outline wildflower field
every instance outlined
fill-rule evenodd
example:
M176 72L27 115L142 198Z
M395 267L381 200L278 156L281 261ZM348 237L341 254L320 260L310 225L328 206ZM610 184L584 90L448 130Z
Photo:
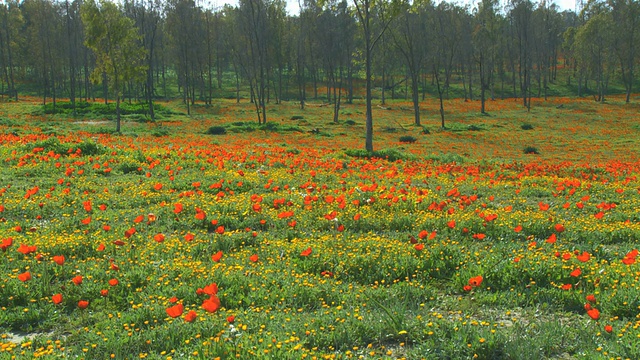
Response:
M194 117L181 116L179 104L166 104L178 114L158 124L124 121L122 134L109 134L109 122L39 114L36 100L0 104L0 358L172 359L286 359L365 358L447 359L640 358L640 265L637 260L640 234L640 122L637 105L614 99L605 104L564 98L536 102L529 113L513 100L488 102L490 116L478 116L478 102L449 101L447 130L427 125L429 131L413 126L409 103L392 103L389 109L376 109L374 144L383 158L359 157L364 135L363 105L345 106L340 124L330 124L330 109L310 106L302 113L294 104L274 106L270 126L254 127L250 104L221 103L214 110L202 106ZM436 102L425 104L426 121L438 124ZM211 126L225 126L221 135L205 134ZM416 142L399 142L400 136L411 136Z

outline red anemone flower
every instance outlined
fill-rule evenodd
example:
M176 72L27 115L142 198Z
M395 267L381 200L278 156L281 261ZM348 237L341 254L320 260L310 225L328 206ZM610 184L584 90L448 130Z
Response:
M166 309L166 312L170 317L175 318L181 316L183 312L184 308L183 304L177 304L173 306Z

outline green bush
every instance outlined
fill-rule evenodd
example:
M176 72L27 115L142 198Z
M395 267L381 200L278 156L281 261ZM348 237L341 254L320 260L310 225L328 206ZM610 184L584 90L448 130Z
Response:
M399 139L400 142L405 143L413 143L417 141L418 140L414 137L409 135L404 135L406 136L401 136Z
M62 143L56 136L52 136L44 140L27 145L31 151L35 148L42 148L46 152L52 151L54 153L64 155L76 152L78 149L84 155L97 155L103 153L103 147L90 140L85 140L79 143Z
M532 146L527 146L526 148L525 146L524 153L527 154L539 154L539 152L537 148Z
M532 130L534 128L533 125L526 123L524 124L522 124L521 127L522 130Z
M213 135L222 135L226 134L227 131L225 127L221 126L211 126L206 132L206 134Z
M397 149L392 148L390 149L385 149L378 151L369 152L363 149L347 149L344 153L348 156L360 158L378 158L385 159L389 161L406 160L413 160L414 156L403 152Z

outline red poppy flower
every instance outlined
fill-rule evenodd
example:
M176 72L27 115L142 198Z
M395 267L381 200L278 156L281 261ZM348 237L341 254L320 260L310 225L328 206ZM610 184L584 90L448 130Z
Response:
M0 243L0 248L2 251L6 251L11 245L12 247L13 242L13 238L7 238L2 240L2 243Z
M515 232L518 233L522 231L523 229L524 228L520 225L517 225L514 229Z
M193 234L189 233L187 233L184 238L186 242L190 242L196 237Z
M171 297L168 301L173 304L177 303L178 299L176 296L172 296L174 297Z
M418 251L422 251L424 248L424 244L421 243L419 244L414 245L414 249Z
M76 276L72 279L72 280L75 285L79 285L82 284L83 280L83 277L80 275Z
M252 254L254 255L251 255L249 259L250 261L255 263L256 262L260 259L259 258L257 254Z
M483 277L481 275L474 277L470 278L468 284L473 287L477 287L480 286L483 280Z
M204 294L212 296L217 294L218 290L218 287L216 283L212 283L204 287L203 292Z
M113 278L108 281L109 285L113 287L114 286L118 285L119 283L119 281L117 279Z
M479 240L483 240L486 236L487 235L482 233L479 233L472 235L473 238Z
M159 234L154 235L154 240L159 243L160 243L164 242L165 238L165 235L161 233L157 233Z
M229 315L226 319L229 324L233 324L235 320L235 316L233 315Z
M100 291L101 296L106 297L108 296L109 292L107 289L104 289Z
M550 205L542 202L539 202L539 207L540 211L547 211L549 209Z
M563 261L564 260L569 260L571 258L571 254L569 253L566 253L562 254Z
M595 303L596 301L596 299L594 295L592 294L590 294L586 296L586 300L592 303Z
M30 246L23 244L21 244L17 250L19 252L25 255L27 255L36 251L37 250L36 246Z
M455 220L452 220L448 222L447 225L448 227L452 229L455 228L456 224Z
M62 295L58 293L53 295L52 298L53 303L57 305L61 303L63 300L63 299Z
M85 309L89 306L89 302L85 300L81 300L78 302L78 306L79 308L84 310Z
M594 308L591 308L593 309L587 311L587 314L594 320L598 320L600 316L600 313L598 309Z
M470 291L472 290L472 286L468 285L464 285L466 286L463 286L463 290L466 291Z
M564 290L570 290L572 288L572 284L565 284L560 287Z
M99 208L101 211L105 211L107 208L107 206L105 204L101 204L100 206L99 204Z
M129 239L132 235L136 233L136 229L132 227L133 228L129 228L131 229L126 230L124 234L125 238Z
M163 185L161 183L157 183L153 186L154 190L159 191L162 189Z
M175 203L174 206L173 212L176 214L178 214L183 211L183 205L179 203Z
M565 227L561 224L556 224L554 227L556 232L559 233L563 233L561 232L565 231Z
M555 233L552 233L546 241L548 243L553 244L557 241L557 237Z
M219 262L221 259L223 255L223 253L221 250L216 253L212 255L212 261L217 262Z
M181 316L183 312L184 308L183 304L177 304L173 306L166 309L166 312L170 317L175 318Z
M300 255L301 256L306 257L310 255L311 255L312 251L312 249L313 248L309 247L308 248L302 251Z
M53 256L52 258L55 263L59 265L63 265L65 261L65 257L62 255L55 255L57 256Z
M579 277L581 274L581 269L579 268L577 268L573 270L570 274L571 277Z
M105 231L109 231L111 230L111 226L109 225L105 225L107 224L103 225L103 230Z
M603 218L604 216L604 212L600 211L602 212L599 212L595 214L594 215L595 218L599 220Z
M590 254L588 252L584 251L582 254L578 255L576 255L576 258L581 262L586 262L590 260Z
M27 272L22 273L18 275L18 279L23 282L25 282L31 279L31 273L27 271Z
M82 220L81 219L81 223L84 225L87 225L91 223L91 217L88 217Z
M194 310L190 310L184 317L184 321L189 322L189 323L195 321L196 317L197 319L197 314Z
M611 325L605 325L604 330L606 331L604 332L611 333L612 333L613 329Z
M101 243L96 250L99 252L101 252L105 250L105 245Z
M198 220L205 220L206 218L206 213L202 211L201 212L197 212L195 216L195 219Z
M294 215L294 212L292 211L286 211L278 214L278 218L282 219L290 217Z
M219 234L224 234L225 230L224 226L218 226L216 229L216 233Z
M209 298L203 301L202 306L202 308L206 311L210 313L213 313L217 311L220 307L220 301L218 297L214 295Z

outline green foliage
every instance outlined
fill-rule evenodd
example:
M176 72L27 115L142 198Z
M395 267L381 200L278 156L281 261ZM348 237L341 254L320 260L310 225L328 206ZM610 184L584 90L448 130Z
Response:
M227 131L225 127L223 126L212 126L207 129L206 134L211 135L223 135L227 133Z
M418 140L414 137L409 135L404 135L399 138L399 141L403 143L413 143L417 141Z
M78 153L89 156L98 155L104 153L104 147L95 143L92 140L88 139L78 143L63 143L56 136L52 136L44 140L33 143L26 146L29 150L40 149L45 152L49 152L51 151L56 154L65 155L73 153Z
M116 108L114 103L105 104L101 102L88 102L80 101L76 103L76 114L80 116L93 117L97 117L112 116L116 114ZM120 114L124 116L129 115L139 115L146 116L149 112L149 108L147 103L120 103ZM69 116L73 114L73 107L71 102L57 102L55 108L51 102L43 106L41 111L45 114L60 114ZM154 104L154 112L169 118L176 113L162 104ZM147 122L146 117L140 118ZM40 110L35 112L38 114Z
M376 158L385 159L389 161L406 160L411 160L415 159L415 156L403 152L397 149L393 148L385 149L379 151L369 152L364 149L347 149L345 152L346 155L351 157L371 159L372 158Z
M533 125L532 125L528 123L524 123L526 124L522 124L521 127L522 130L532 130L534 128Z
M539 154L539 152L537 148L533 146L528 146L524 148L523 152L526 154Z

